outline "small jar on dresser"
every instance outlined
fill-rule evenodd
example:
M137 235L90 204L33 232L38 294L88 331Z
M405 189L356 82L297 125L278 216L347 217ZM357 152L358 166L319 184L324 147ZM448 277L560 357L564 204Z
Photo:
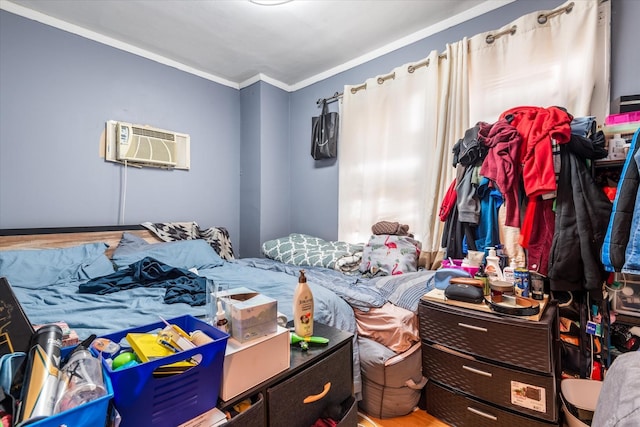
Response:
M543 313L533 320L516 316L498 315L491 312L456 306L423 298L420 303L419 310L423 360L423 373L429 380L426 387L426 409L429 414L455 426L539 427L559 425L559 411L558 396L560 377L558 311L556 302L546 302Z

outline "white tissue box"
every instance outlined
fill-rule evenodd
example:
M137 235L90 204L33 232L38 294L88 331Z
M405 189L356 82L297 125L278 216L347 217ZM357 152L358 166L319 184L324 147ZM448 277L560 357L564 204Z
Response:
M224 303L228 318L231 324L231 333L232 337L241 342L247 341L272 334L276 332L277 322L277 301L245 287L241 287L228 290L219 294L219 296Z
M223 367L223 373L220 393L220 397L223 401L227 401L257 385L279 373L288 369L290 365L290 335L288 329L277 326L277 331L273 334L242 343L230 337L227 342Z

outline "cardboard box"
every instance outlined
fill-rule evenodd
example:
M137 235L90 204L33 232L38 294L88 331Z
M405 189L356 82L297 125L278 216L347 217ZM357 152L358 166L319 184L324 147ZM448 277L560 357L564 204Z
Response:
M242 343L232 338L228 339L225 355L220 396L223 401L227 401L281 372L287 370L290 365L290 337L288 329L278 326L276 333Z
M277 322L277 301L271 298L244 287L240 287L223 292L219 296L225 304L225 309L231 324L231 336L238 341L243 342L272 334L276 332Z

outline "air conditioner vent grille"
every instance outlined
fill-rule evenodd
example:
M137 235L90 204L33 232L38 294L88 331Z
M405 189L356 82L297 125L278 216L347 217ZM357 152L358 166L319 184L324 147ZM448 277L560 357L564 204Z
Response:
M147 129L136 127L132 127L132 133L135 135L150 137L167 140L175 141L175 134L162 132L160 131Z
M190 138L189 134L170 131L165 129L118 121L110 120L106 124L106 138L104 146L105 160L118 163L139 166L190 170Z

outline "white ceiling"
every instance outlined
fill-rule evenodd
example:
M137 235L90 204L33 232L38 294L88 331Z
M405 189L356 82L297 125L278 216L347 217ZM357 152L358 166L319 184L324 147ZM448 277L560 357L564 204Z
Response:
M140 55L233 87L242 87L258 79L263 79L287 90L295 90L496 8L515 0L296 0L277 6L262 6L244 0L0 0L0 8Z

